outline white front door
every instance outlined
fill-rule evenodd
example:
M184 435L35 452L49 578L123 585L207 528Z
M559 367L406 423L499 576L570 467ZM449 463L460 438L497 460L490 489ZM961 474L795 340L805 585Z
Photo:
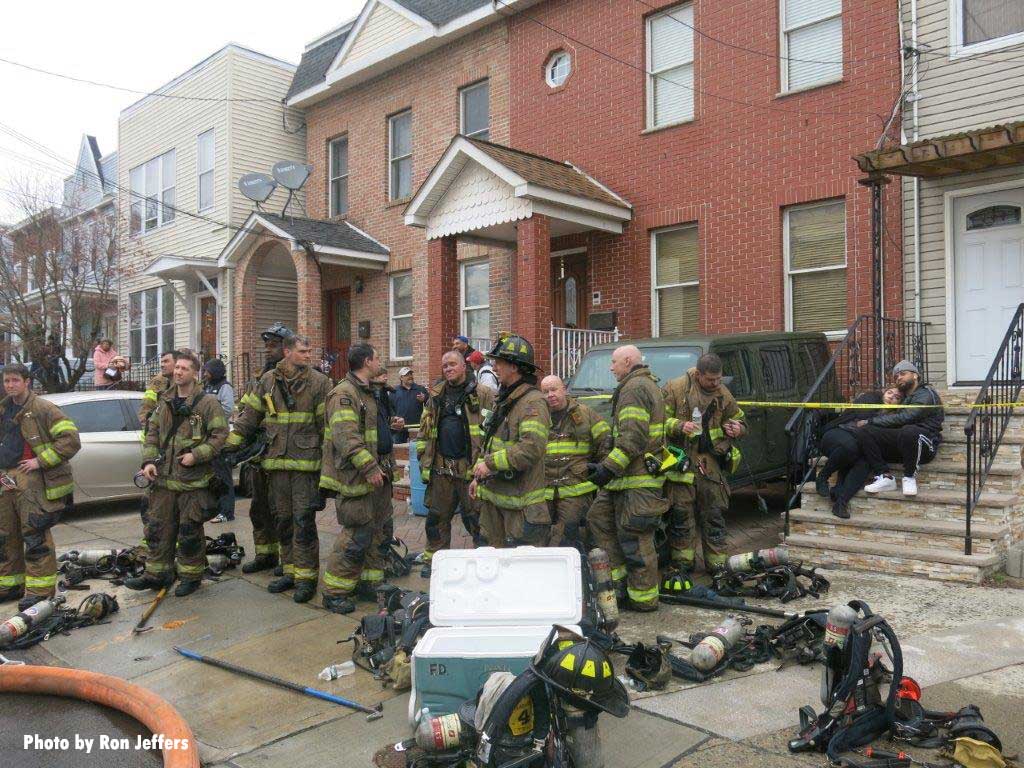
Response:
M954 273L955 381L964 383L984 380L1017 306L1024 301L1024 188L957 198L953 210L955 231Z

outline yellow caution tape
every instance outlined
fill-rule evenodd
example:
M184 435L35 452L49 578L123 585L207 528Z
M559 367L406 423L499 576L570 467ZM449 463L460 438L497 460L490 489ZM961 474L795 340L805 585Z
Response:
M803 408L812 409L845 410L877 410L881 409L890 410L923 408L930 409L966 408L975 409L1024 408L1024 401L999 403L951 404L928 405L914 404L884 404L833 402L778 402L756 401L737 401L738 406L745 407L797 409ZM594 399L611 399L611 394L579 395L579 400Z

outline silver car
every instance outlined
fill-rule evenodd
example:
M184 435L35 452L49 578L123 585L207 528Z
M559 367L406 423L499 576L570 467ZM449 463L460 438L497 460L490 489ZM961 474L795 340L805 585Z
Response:
M42 396L56 405L77 425L83 448L70 460L74 478L74 502L77 504L136 498L142 495L142 491L133 484L133 477L140 467L142 454L140 426L137 415L142 399L142 392L113 390L47 394Z

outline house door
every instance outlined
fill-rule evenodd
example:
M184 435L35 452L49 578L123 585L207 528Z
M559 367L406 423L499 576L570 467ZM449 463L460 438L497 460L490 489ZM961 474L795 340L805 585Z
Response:
M552 323L558 327L579 328L587 328L588 309L589 305L587 287L587 253L576 253L563 256L552 256L551 270L552 274Z
M217 341L217 305L214 296L200 296L199 301L199 351L204 360L216 355L218 346Z
M347 355L351 342L351 304L349 288L329 290L326 295L327 314L326 352L334 356L335 360L331 368L330 376L336 380L345 376L348 370L347 365Z
M960 198L954 202L955 243L954 252L954 300L955 378L957 383L979 382L984 380L1016 308L1024 299L1024 222L1021 217L1024 206L1024 188Z

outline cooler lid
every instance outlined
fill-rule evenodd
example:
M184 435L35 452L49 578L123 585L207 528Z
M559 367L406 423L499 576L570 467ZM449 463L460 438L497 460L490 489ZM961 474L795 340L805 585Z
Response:
M440 550L431 559L430 602L430 621L433 626L490 626L537 625L549 627L553 624L576 625L582 617L582 582L580 554L575 548L541 548L526 546L512 549L481 548L470 550Z

